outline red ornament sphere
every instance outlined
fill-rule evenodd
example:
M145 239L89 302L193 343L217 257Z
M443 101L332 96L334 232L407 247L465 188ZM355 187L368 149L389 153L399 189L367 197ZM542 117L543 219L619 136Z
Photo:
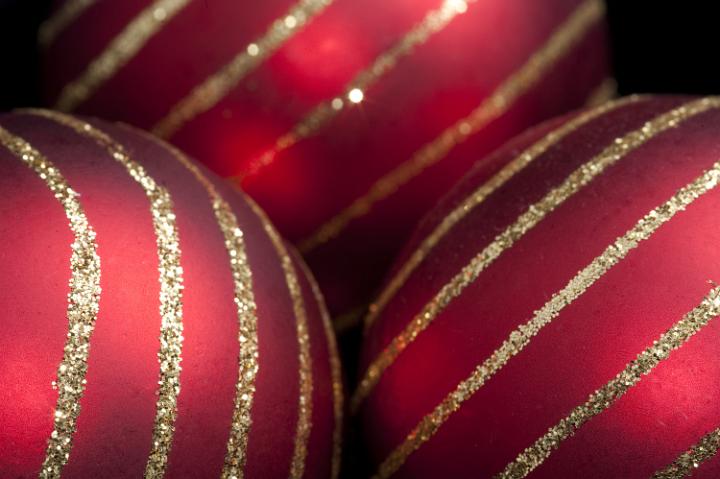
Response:
M0 344L0 474L4 477L157 477L337 477L342 394L338 359L331 326L315 284L294 252L287 248L259 208L171 147L129 127L39 110L0 115L0 225L4 246L0 255L0 306L3 311Z
M89 113L150 129L198 158L223 177L231 177L266 210L281 232L300 247L323 288L333 315L364 306L419 218L483 155L533 124L583 105L609 76L602 0L492 0L302 0L192 2L187 0L131 0L120 2L88 2L84 9L69 1L42 27L41 40L46 44L45 81L48 102L61 110Z
M720 226L720 98L630 97L544 123L508 144L479 165L426 217L398 262L370 317L362 359L363 377L352 403L362 417L367 441L379 477L642 478L718 477L720 473L720 362L716 361L720 350Z

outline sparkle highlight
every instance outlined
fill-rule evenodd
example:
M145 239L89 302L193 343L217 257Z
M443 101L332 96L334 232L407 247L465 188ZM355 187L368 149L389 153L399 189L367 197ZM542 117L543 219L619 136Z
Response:
M314 233L299 243L298 248L305 254L338 236L350 222L369 213L375 204L387 198L426 169L445 158L456 146L462 143L508 111L519 97L531 90L558 61L571 50L580 39L596 24L604 17L604 4L598 0L586 0L552 35L543 46L532 55L521 68L508 77L494 92L466 117L459 120L445 130L436 138L421 148L409 159L378 180L365 194L323 225ZM283 148L294 143L286 139Z
M465 12L470 4L474 4L478 0L445 0L441 6L427 13L421 22L416 25L390 48L375 58L372 64L357 74L353 80L345 87L343 97L349 99L348 103L340 103L332 99L322 102L312 110L289 132L279 138L276 142L273 149L252 162L248 171L244 172L242 176L234 179L239 180L247 176L255 174L274 160L278 153L291 147L301 140L313 135L328 123L348 105L356 105L362 102L368 89L396 67L397 63L403 58L412 55L418 47L424 44L434 35L442 31L459 15ZM466 8L459 7L462 3Z
M81 136L92 140L107 152L110 157L122 165L130 176L143 190L149 202L156 239L160 289L159 298L160 306L159 311L161 319L158 358L160 368L158 394L150 455L147 462L144 477L149 478L159 478L164 476L168 457L172 444L177 413L177 398L180 392L180 379L183 337L183 306L182 302L183 274L180 258L181 254L173 202L170 193L153 179L140 164L133 159L123 146L101 130L86 122L74 117L53 111L29 109L24 112L45 118L71 129Z
M163 138L169 138L195 117L211 109L225 97L248 75L279 49L299 31L332 4L334 0L301 0L292 6L285 16L273 22L263 36L256 39L235 56L229 63L198 85L174 106L153 128L154 133Z
M25 140L0 127L0 144L34 171L47 186L62 206L74 237L71 247L69 288L67 312L68 331L62 359L58 369L57 378L52 385L58 390L58 397L53 415L53 430L48 441L45 457L39 475L41 479L58 479L69 458L78 417L80 413L80 402L86 386L85 379L90 348L90 341L98 315L101 290L100 283L100 258L97 252L96 234L89 222L79 199L79 193L74 190L54 164Z

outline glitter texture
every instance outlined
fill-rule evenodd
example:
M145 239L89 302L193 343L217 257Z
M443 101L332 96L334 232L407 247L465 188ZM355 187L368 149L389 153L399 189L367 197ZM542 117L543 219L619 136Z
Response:
M51 17L41 24L38 34L38 41L41 46L46 47L53 43L57 36L78 18L85 10L96 2L96 0L66 0Z
M253 291L252 272L249 265L244 240L244 234L231 207L223 198L214 185L189 158L176 148L143 131L122 123L120 126L135 132L165 149L190 172L205 189L209 197L218 226L223 235L234 283L234 302L237 309L239 352L238 363L239 367L232 421L223 471L221 475L223 479L231 478L240 479L244 476L244 470L249 433L252 422L251 411L255 390L255 382L259 369L258 326L257 309Z
M604 4L598 0L586 0L553 34L542 47L533 54L522 67L505 80L500 86L471 113L448 128L432 141L421 148L407 161L403 163L377 181L368 192L322 226L308 238L299 242L299 250L306 253L337 236L351 221L368 213L374 204L393 194L398 188L418 175L427 168L447 156L452 149L505 113L519 97L535 86L560 58L567 54L595 23L604 17ZM318 127L304 127L310 132Z
M502 254L558 207L581 190L608 168L657 135L700 113L720 106L720 98L706 98L690 102L650 120L641 128L616 139L598 155L569 175L562 184L552 189L538 202L532 205L477 255L436 294L433 298L391 342L369 366L351 402L356 408L375 386L384 372L418 335L428 327L442 311L470 285L477 279L480 274Z
M190 0L156 0L139 13L96 59L93 60L79 77L65 86L59 96L55 108L65 111L72 111L94 94L99 87L113 76L139 52L150 39L161 30L162 26L187 5Z
M585 403L577 407L531 446L525 450L499 474L494 477L500 479L522 479L544 462L561 444L564 440L570 437L589 420L606 410L674 351L681 347L720 313L720 287L712 290L704 300L643 352L612 380L592 394ZM720 176L720 163L716 163L714 169L683 191L682 196L689 198L695 198L707 191L706 182L715 186ZM717 449L718 441L716 436L708 440L709 445L713 444ZM674 205L667 208L684 208L679 198ZM683 477L674 475L662 477Z
M691 476L694 471L701 466L702 463L710 459L716 455L720 446L720 429L716 429L702 438L701 440L690 449L681 455L671 464L666 468L655 473L651 479L679 479Z
M296 324L299 349L299 411L294 444L294 449L289 476L292 479L301 479L304 473L308 442L312 426L312 394L313 388L310 343L306 312L301 290L296 271L283 240L272 225L264 212L250 198L245 197L248 203L259 218L279 257L287 285L292 301Z
M186 123L200 114L209 110L217 104L236 87L238 83L261 64L289 40L316 16L323 12L334 0L300 0L282 17L273 22L263 36L255 40L245 47L227 64L221 69L206 79L175 105L167 115L154 126L153 132L161 137L166 138L170 137ZM290 18L295 20L289 27L286 21Z
M579 128L598 117L629 103L634 103L641 99L637 95L609 103L595 109L581 113L545 136L522 152L490 179L475 190L444 218L440 224L427 236L392 278L373 304L369 307L369 313L365 320L366 329L371 326L386 306L415 270L453 227L477 207L484 202L487 197L500 188L513 177L552 147Z
M411 55L417 47L427 42L430 37L444 29L456 17L465 11L456 7L459 0L445 0L439 8L429 11L421 22L416 25L396 43L376 58L370 66L363 70L346 86L342 97L350 99L350 104L355 104L361 101L365 91L395 67L398 61L403 57ZM337 102L338 98L332 98L321 103L309 113L289 132L278 139L273 150L262 156L245 172L244 176L254 174L261 169L271 163L278 152L289 148L302 139L313 135L347 106L344 102ZM462 4L475 3L478 0L468 0Z
M476 368L471 375L460 383L431 413L424 417L416 427L382 464L377 478L388 477L403 465L407 457L433 436L447 419L513 357L525 348L532 338L610 269L619 262L642 241L647 239L662 225L704 193L715 187L720 173L720 166L716 165L712 169L674 195L669 201L652 211L623 236L619 238L582 270L561 290L555 294L540 310L536 311L532 319L511 333L500 348ZM641 129L636 130L617 140L602 153L576 171L560 186L554 189L539 203L531 207L521 216L516 228L535 224L549 211L547 207L561 202L590 181L608 167L661 132L678 125L685 120L710 109L720 107L720 98L707 98L687 103L646 123ZM441 298L443 307L463 289L479 275L480 270L472 269L467 276L457 275L462 280L449 292L450 296ZM503 249L500 244L493 249L496 255ZM482 254L475 258L485 259L486 255ZM416 337L422 329L411 338Z
M71 275L69 286L67 317L69 330L64 348L63 358L58 368L57 380L52 385L59 391L54 416L54 423L39 477L44 479L59 478L63 467L68 461L80 408L79 403L85 389L85 380L91 337L97 317L101 290L100 283L100 259L97 253L96 234L90 224L78 199L79 194L73 190L56 166L24 140L0 127L0 143L35 172L45 183L62 206L74 236L70 261Z
M183 321L182 302L183 281L178 234L172 200L168 191L149 176L143 167L132 159L123 146L102 131L79 119L56 112L32 109L23 111L57 122L94 141L108 152L111 157L125 167L129 175L141 186L149 200L157 246L160 289L160 314L161 318L160 347L158 354L160 373L157 405L153 432L151 452L146 466L145 477L150 478L162 477L165 471L168 455L171 448L177 411L177 397L180 391L180 381Z
M333 398L334 428L333 431L333 449L331 461L331 479L338 479L340 471L342 447L343 415L344 399L342 377L342 369L339 355L337 342L331 319L326 307L321 291L311 272L305 263L299 258L299 263L312 288L313 294L318 304L320 310L322 322L328 346L331 371Z

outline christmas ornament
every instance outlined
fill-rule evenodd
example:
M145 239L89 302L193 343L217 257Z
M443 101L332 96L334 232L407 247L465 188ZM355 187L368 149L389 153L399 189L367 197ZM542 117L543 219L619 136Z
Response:
M68 1L43 27L40 39L46 46L46 89L49 102L60 109L96 114L150 129L204 161L212 169L239 184L265 209L283 234L298 245L317 276L334 315L362 309L417 220L479 158L528 126L581 105L608 95L603 1L599 0L550 0L546 2L450 0L275 0L263 2L164 0L125 2Z
M717 450L720 445L720 363L715 359L720 351L720 259L717 246L720 229L715 213L720 205L720 98L630 97L548 122L519 137L475 168L424 221L401 256L368 319L360 385L351 402L365 426L368 447L376 463L376 477L627 478L717 477L720 472Z
M173 148L135 129L34 109L0 116L0 190L5 198L0 209L0 224L4 245L0 258L0 304L3 308L0 380L0 470L5 477L142 477L338 477L342 396L339 365L332 330L316 285L258 207L217 180Z

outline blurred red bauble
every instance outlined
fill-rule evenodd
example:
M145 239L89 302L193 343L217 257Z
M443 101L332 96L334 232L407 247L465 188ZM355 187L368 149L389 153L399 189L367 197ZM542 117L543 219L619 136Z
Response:
M61 8L40 33L46 46L45 81L48 102L62 110L89 113L150 129L205 162L212 170L235 181L266 210L281 232L298 245L316 274L334 315L364 306L415 223L477 159L533 124L583 105L607 81L608 67L603 2L599 0L489 0L293 0L245 1L132 0L120 2L95 2L83 9Z
M0 307L3 311L0 341L0 476L9 477L137 477L311 477L337 477L341 407L339 368L331 328L316 286L258 208L172 148L130 128L38 110L0 116L0 232L4 244L0 257Z
M362 358L363 378L351 404L359 410L378 477L641 478L719 477L720 432L720 288L720 220L720 98L632 97L544 123L513 141L477 167L424 220L394 268L392 277L373 309Z

